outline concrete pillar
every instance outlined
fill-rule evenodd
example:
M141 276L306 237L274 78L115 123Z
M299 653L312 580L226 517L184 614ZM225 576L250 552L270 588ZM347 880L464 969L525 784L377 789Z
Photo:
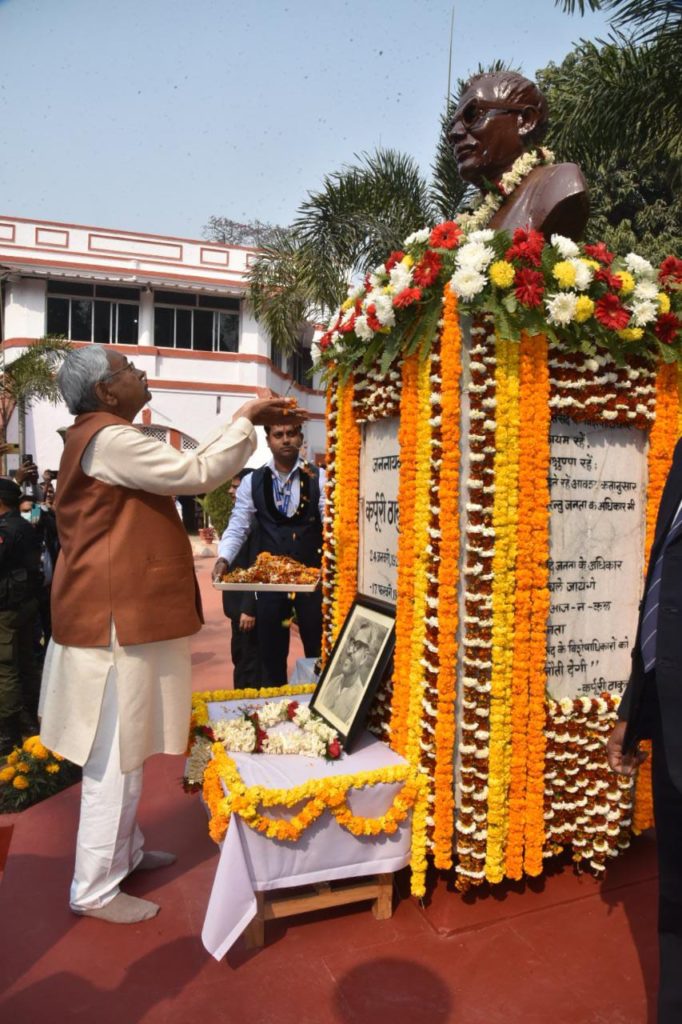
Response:
M143 289L140 293L139 316L139 323L138 344L141 346L150 346L154 344L154 296L152 291Z

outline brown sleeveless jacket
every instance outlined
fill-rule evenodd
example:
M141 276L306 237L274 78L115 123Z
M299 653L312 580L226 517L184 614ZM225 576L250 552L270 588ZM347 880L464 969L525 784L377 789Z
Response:
M55 506L61 549L56 564L52 587L52 632L56 643L79 647L108 647L113 619L119 644L132 645L190 636L200 629L203 619L191 547L171 496L161 496L126 487L108 485L84 474L80 461L92 437L108 425L130 425L127 420L105 412L80 414L68 431L59 470L59 483Z

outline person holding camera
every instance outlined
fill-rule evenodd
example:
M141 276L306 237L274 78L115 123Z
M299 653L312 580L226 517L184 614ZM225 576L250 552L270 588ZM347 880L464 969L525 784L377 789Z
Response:
M40 687L40 671L34 656L34 633L39 604L38 597L42 582L40 541L33 526L21 516L19 509L22 493L20 486L10 478L0 478L0 756L6 756L22 739L22 731L37 732L37 710Z

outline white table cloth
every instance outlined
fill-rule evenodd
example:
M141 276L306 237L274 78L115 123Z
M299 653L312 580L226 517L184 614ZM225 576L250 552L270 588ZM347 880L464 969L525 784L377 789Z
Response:
M202 931L203 946L217 959L222 958L257 913L255 892L341 879L394 872L410 863L411 815L394 834L374 837L357 837L340 827L329 812L325 812L295 843L273 840L251 829L236 815L232 815L223 844ZM260 785L270 788L291 788L312 779L343 775L407 763L369 733L363 733L350 755L345 754L337 761L297 756L231 753L245 785ZM354 813L372 817L380 816L389 808L403 784L380 784L349 793L348 803ZM263 701L251 700L243 702L208 704L208 712L213 720L236 716L243 705L256 706ZM274 817L279 809L271 809L265 813ZM309 694L294 699L307 701Z

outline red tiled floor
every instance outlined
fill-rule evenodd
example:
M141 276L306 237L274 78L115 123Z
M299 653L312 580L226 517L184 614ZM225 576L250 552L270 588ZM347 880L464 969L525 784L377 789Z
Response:
M71 915L66 904L80 794L77 786L21 814L0 820L0 826L15 825L0 896L0 1021L28 1024L47 1016L55 1024L184 1024L199 1020L237 1024L568 1024L644 1024L656 976L654 844L649 836L637 840L628 854L615 863L603 883L575 874L570 865L553 865L545 879L462 897L452 891L448 877L435 877L425 906L404 896L390 921L377 922L363 905L268 923L265 949L247 954L241 940L220 964L205 952L199 936L217 858L200 801L181 792L182 758L158 756L148 762L139 819L152 847L175 850L179 861L168 869L136 876L126 885L130 892L159 900L163 909L156 919L138 926L116 927ZM229 633L218 596L209 586L210 559L197 561L208 624L192 643L197 690L229 686ZM406 892L406 873L400 873L397 888ZM300 653L300 641L294 637L292 660Z

